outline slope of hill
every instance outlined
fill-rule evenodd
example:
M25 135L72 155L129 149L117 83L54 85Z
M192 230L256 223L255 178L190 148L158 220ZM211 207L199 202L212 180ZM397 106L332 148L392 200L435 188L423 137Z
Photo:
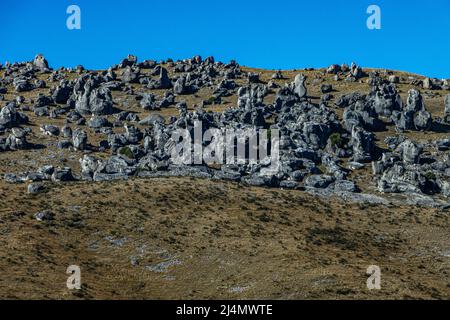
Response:
M196 57L183 61L139 62L132 55L107 71L89 71L82 68L51 70L42 55L32 62L8 65L0 68L0 197L0 237L3 245L0 249L0 298L20 298L95 299L99 298L142 299L218 298L235 299L338 299L425 298L442 299L450 297L449 267L450 263L448 196L450 192L449 125L446 118L450 113L450 82L395 71L363 69L357 66L332 66L327 69L288 70L279 72L242 67L233 62L226 64ZM193 119L203 119L210 126L253 126L266 129L280 128L289 139L280 146L284 169L268 179L252 166L201 165L192 168L174 167L163 152L171 130L177 126L191 128ZM69 290L66 286L68 265L80 265L82 276L82 290ZM366 270L369 265L379 265L382 275L382 290L368 290Z

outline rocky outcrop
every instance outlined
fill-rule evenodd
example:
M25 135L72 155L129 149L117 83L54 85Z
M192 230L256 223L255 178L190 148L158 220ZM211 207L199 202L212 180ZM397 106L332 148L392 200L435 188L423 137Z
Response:
M33 147L25 138L45 140L42 146L64 154L74 152L80 157L81 176L65 167L5 176L9 182L69 181L74 179L105 181L132 177L185 176L236 181L247 185L307 190L323 194L347 195L360 192L360 182L371 184L381 192L402 192L450 195L450 178L449 139L443 136L431 142L418 143L407 138L411 134L383 136L393 123L398 131L445 131L448 127L437 117L434 128L430 112L425 109L424 98L435 93L425 92L423 97L417 89L409 90L407 102L402 101L396 83L406 84L408 79L394 75L391 71L366 73L357 65L332 65L326 70L316 71L311 83L316 87L314 92L323 94L321 98L309 96L305 75L297 74L293 80L285 83L282 72L276 71L266 85L267 74L242 71L236 62L222 63L211 57L203 59L199 56L177 61L167 60L160 63L150 60L140 61L131 55L105 71L92 72L83 68L51 70L43 57L38 57L32 62L4 66L0 83L0 99L9 99L14 92L36 91L5 102L0 112L0 151L6 152ZM193 163L194 149L180 150L175 133L185 129L188 134L235 131L237 136L230 143L214 136L201 143L202 150L209 150L213 145L219 146L212 156L232 143L231 149L249 146L248 130L266 130L267 141L278 156L276 165L272 166L269 156L258 162L240 161L234 152L230 157L231 163L210 165L202 156ZM343 86L330 83L330 76L323 77L328 72L337 81L368 83L368 93L351 92L334 98L334 93ZM38 116L40 134L27 127L27 111ZM363 174L371 161L373 180L352 180L358 170ZM446 85L435 78L423 81L426 87L440 88ZM154 111L171 107L179 113L164 117ZM450 116L450 94L445 99L444 113L447 122ZM176 153L186 162L181 164L173 160ZM39 186L32 186L31 193L40 192ZM280 140L271 140L275 133L280 133ZM382 135L384 142L375 140ZM260 146L247 151L261 150ZM230 101L236 105L229 108Z
M113 103L111 93L108 88L101 87L93 89L89 86L85 86L84 92L76 95L76 99L75 106L76 111L83 115L88 115L92 114L97 115L107 115L113 113Z
M396 129L401 132L406 130L410 130L425 131L430 129L433 121L430 113L426 111L422 96L418 90L412 89L408 93L408 97L406 106L403 111L397 111L393 113L392 118L396 126Z

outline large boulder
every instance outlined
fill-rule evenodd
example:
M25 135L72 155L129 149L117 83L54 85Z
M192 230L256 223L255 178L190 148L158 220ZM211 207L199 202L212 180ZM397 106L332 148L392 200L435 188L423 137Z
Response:
M343 118L343 122L346 130L350 132L354 126L360 126L366 130L373 131L381 131L384 127L383 122L379 118L378 113L374 110L373 106L373 102L369 100L358 100L352 104L344 111Z
M84 155L79 161L80 162L82 179L87 180L92 180L93 176L100 164L99 160L93 157L88 155Z
M353 156L352 160L356 162L368 162L372 161L372 157L375 149L374 139L375 140L373 133L368 132L361 128L362 127L355 126L352 130L351 140L351 144L353 148Z
M93 115L87 123L87 126L90 128L95 129L99 129L103 128L110 127L112 126L110 122L108 121L106 117Z
M275 110L279 110L283 108L288 108L293 106L298 100L297 96L294 94L289 86L285 86L280 88L277 92L275 99Z
M397 131L402 132L406 130L410 130L414 129L414 115L415 115L414 111L406 111L402 112L394 111L391 117L391 118L395 124Z
M172 88L172 83L168 75L167 69L160 67L159 72L159 78L157 79L153 79L148 83L147 87L150 89L167 89Z
M96 173L117 174L117 173L130 175L130 174L134 173L135 169L134 165L135 161L126 157L113 155L105 161L102 161L98 166ZM95 181L95 175L94 178Z
M284 79L282 72L279 70L277 70L273 75L272 73L271 79L272 79L276 80L275 79L279 80L280 79Z
M263 106L264 97L267 93L267 89L265 86L252 84L248 86L240 87L237 92L238 98L238 108L250 111L257 107Z
M422 110L415 114L414 121L414 126L417 131L426 131L430 129L432 125L432 118L431 114L428 111Z
M45 186L41 183L30 183L27 188L28 195L29 194L36 194L40 193L45 190Z
M419 91L415 89L410 89L408 92L408 96L407 100L406 109L408 111L412 111L417 112L425 109L422 96L421 97L420 91Z
M11 133L6 140L6 147L10 149L11 150L18 150L25 149L28 147L28 143L26 139L27 135L28 135L29 131L19 128L12 128Z
M403 161L406 164L417 164L419 163L420 155L422 152L422 146L410 140L407 140L402 143L398 147L402 155Z
M69 99L72 93L73 89L73 85L71 85L71 83L66 80L61 80L60 84L52 91L52 97L55 103L60 104L66 104Z
M425 78L423 81L423 88L429 90L435 89L434 88L433 80L429 78Z
M14 103L8 103L7 105L0 110L0 126L5 127L14 127L28 122L28 118L25 114L18 112Z
M13 83L14 89L15 87L16 92L26 92L35 89L35 87L31 82L30 84L29 80L23 77L19 76L19 77L14 78Z
M333 64L328 67L326 72L329 74L339 74L337 73L341 72L341 66L337 65L338 64Z
M154 95L150 93L144 93L140 102L141 107L146 110L155 110L159 108L159 107L157 103L155 95Z
M415 89L411 89L408 93L408 97L406 106L403 112L393 111L391 118L395 124L397 131L414 130L421 131L425 131L430 129L433 122L431 114L427 111L426 111L422 96L419 91Z
M396 88L394 84L381 84L381 85L373 87L372 91L369 95L367 99L371 102L375 111L378 115L385 116L390 116L394 110L399 111L403 110L403 103L401 97Z
M47 61L43 55L41 54L37 54L39 55L36 55L33 61L33 65L38 69L42 71L49 69L49 66Z
M306 78L307 77L302 74L298 74L295 78L294 83L294 91L295 93L299 98L303 98L307 96L307 89L305 85Z
M137 56L129 54L126 58L123 59L119 66L122 68L130 67L136 65L136 64L138 60Z
M59 136L60 132L60 128L54 125L48 124L50 125L41 125L40 130L44 135L53 136Z
M350 73L355 79L359 79L360 78L364 75L363 71L361 67L354 63L352 63L350 69Z
M317 148L321 149L325 147L331 132L330 126L322 123L306 122L303 126L303 134L307 143Z
M337 180L334 184L334 190L337 192L349 192L353 193L358 191L358 187L356 185L353 181L345 180Z
M124 135L130 144L137 144L142 138L142 134L139 129L132 125L125 125L125 133Z
M74 148L78 150L86 150L87 146L87 134L84 130L77 128L73 133L73 135L72 140Z
M69 167L65 167L63 168L55 168L55 169L51 177L51 180L54 182L60 182L73 181L74 179L73 175L72 174L72 169Z
M383 193L390 193L413 192L417 193L421 192L421 183L424 181L420 174L417 170L410 170L406 169L402 164L396 164L384 171L381 177L378 182L378 190Z
M139 81L140 72L139 68L132 68L129 66L127 66L123 72L122 77L122 81L125 83L138 83Z
M112 113L113 109L113 103L111 93L109 89L101 87L97 89L94 89L90 96L89 102L91 113L97 115L107 115Z
M75 105L76 111L83 115L88 115L92 114L99 115L108 115L113 113L113 101L112 97L111 92L108 88L103 87L99 87L91 90L87 88L84 93L78 93Z
M260 82L260 77L258 73L254 73L250 72L247 74L248 82L249 83L254 83L256 84Z
M191 92L190 87L185 76L180 76L182 77L178 78L174 85L174 87L173 89L175 94L180 95L190 94Z
M162 125L165 121L165 119L160 115L156 114L152 114L139 121L139 124L142 125L146 126L153 125L156 123L162 123Z
M309 187L315 188L319 188L323 189L328 187L330 184L334 182L335 178L331 176L325 175L310 175L312 176L308 176L305 180L305 185Z

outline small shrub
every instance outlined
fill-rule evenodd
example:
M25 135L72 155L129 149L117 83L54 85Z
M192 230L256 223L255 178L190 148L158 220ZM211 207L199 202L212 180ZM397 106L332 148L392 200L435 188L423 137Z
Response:
M206 105L211 105L215 103L216 99L214 96L209 97L206 101L205 99L204 103Z
M340 133L334 133L330 135L329 139L332 145L333 146L342 147L343 143L343 140Z
M427 180L436 180L436 175L432 172L430 171L424 174L424 175Z
M134 154L133 153L129 147L122 147L124 148L120 148L119 153L121 155L128 157L129 159L133 159L134 158Z

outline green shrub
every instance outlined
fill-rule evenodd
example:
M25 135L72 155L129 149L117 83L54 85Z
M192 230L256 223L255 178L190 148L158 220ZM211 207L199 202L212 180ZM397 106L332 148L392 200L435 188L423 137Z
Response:
M334 133L330 135L329 139L332 145L333 146L342 147L343 143L343 140L340 133Z
M424 174L424 175L427 180L434 180L436 179L436 175L432 172L431 171Z
M215 103L216 99L214 96L209 97L207 100L204 101L205 105L211 105Z
M119 154L124 156L130 159L134 159L134 155L132 151L129 147L123 147L119 149Z

